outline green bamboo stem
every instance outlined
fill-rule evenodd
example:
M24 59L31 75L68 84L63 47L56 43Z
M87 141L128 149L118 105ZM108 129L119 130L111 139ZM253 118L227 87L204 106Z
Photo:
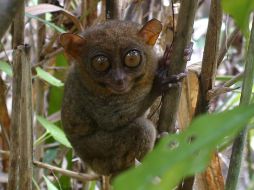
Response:
M231 156L228 174L226 182L226 190L236 190L237 186L238 179L240 171L242 159L243 159L243 151L248 131L248 129L246 125L245 127L241 132L234 142ZM246 58L246 62L244 74L242 92L241 94L240 105L248 105L250 102L252 89L253 85L254 71L254 53L253 55L254 49L254 20L253 18L251 33Z

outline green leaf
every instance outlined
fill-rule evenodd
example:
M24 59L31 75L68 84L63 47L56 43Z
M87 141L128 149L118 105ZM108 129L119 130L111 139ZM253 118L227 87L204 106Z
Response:
M11 64L6 63L8 62L2 61L0 59L0 70L1 70L11 77L12 77L13 73L12 74L12 69L10 65Z
M45 176L43 176L44 179L46 183L47 187L48 190L58 190L58 188Z
M37 119L42 126L46 129L49 134L51 134L54 139L60 143L66 146L67 147L71 148L71 144L70 143L66 137L63 131L64 130L62 130L58 127L52 123L50 122L46 119L40 116L36 116Z
M96 188L96 181L91 181L90 184L89 190L95 190Z
M48 108L48 114L50 115L60 110L61 109L63 94L64 89L63 88L59 88L57 87L51 86L49 90L48 99L49 99ZM56 57L55 66L58 67L66 67L66 69L68 68L68 64L66 59L64 55L65 54L58 54ZM54 76L59 79L63 81L66 75L66 70L57 70L54 72Z
M51 164L56 158L57 156L57 154L59 150L58 148L49 148L48 150L47 148L44 154L43 161L45 163Z
M246 107L239 107L232 110L220 113L201 116L193 121L186 131L178 134L168 136L162 139L151 153L147 155L139 167L128 171L117 177L113 184L115 189L120 190L127 190L131 189L140 190L159 190L172 189L184 178L204 170L210 159L212 153L218 145L224 142L224 138L232 140L235 135L243 128L254 115L254 104Z
M37 76L43 80L54 86L61 87L65 85L61 82L61 81L50 74L39 67L36 67Z
M25 17L26 16L30 18L32 18L44 23L46 25L50 27L51 28L52 28L61 33L65 33L66 31L53 23L52 23L37 16L31 15L33 14L25 13Z
M254 9L254 1L252 0L222 0L222 6L225 12L232 16L238 26L246 37L248 37L249 31L249 22L250 14Z

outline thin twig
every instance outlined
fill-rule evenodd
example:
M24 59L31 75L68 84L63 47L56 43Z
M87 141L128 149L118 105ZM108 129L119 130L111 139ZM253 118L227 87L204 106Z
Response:
M216 87L208 91L207 96L207 100L209 101L214 98L218 96L227 92L229 92L233 91L237 89L239 89L239 87L231 88L229 87L231 86L237 82L242 79L243 75L243 71L242 73L240 73L235 76L226 82L225 82L223 86L219 87Z
M208 91L207 96L207 100L209 100L209 101L216 97L221 96L219 95L224 94L228 92L231 92L240 88L240 87L231 88L222 86L223 87L216 87Z
M73 178L77 179L83 182L96 180L100 179L100 176L94 175L90 175L82 173L75 172L68 170L67 170L54 166L44 163L37 161L33 161L34 165L38 167L48 169L62 174L63 175Z
M230 87L231 86L243 78L243 74L245 73L242 72L238 74L231 79L226 82L225 82L223 86L226 87Z
M240 32L240 31L237 27L231 34L228 39L227 42L228 43L223 43L223 45L220 50L218 56L219 54L217 62L217 67L219 67L223 60L229 48L239 34Z

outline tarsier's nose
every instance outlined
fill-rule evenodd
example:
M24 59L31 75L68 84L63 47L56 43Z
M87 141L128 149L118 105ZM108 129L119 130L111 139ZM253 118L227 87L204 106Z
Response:
M116 69L113 73L113 80L115 84L121 86L119 85L123 85L126 78L126 74L122 71L120 69Z

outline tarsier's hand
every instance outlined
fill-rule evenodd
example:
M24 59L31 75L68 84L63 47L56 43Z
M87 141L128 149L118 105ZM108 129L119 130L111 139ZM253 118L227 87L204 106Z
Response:
M169 89L173 87L179 86L179 82L184 78L186 77L187 73L185 72L174 75L168 76L167 72L170 67L171 62L172 48L168 46L167 46L163 56L161 60L159 62L159 66L157 70L155 79L154 83L156 90L156 92L161 94ZM189 61L191 57L193 50L193 44L194 43L190 42L184 51L184 59L185 61Z

